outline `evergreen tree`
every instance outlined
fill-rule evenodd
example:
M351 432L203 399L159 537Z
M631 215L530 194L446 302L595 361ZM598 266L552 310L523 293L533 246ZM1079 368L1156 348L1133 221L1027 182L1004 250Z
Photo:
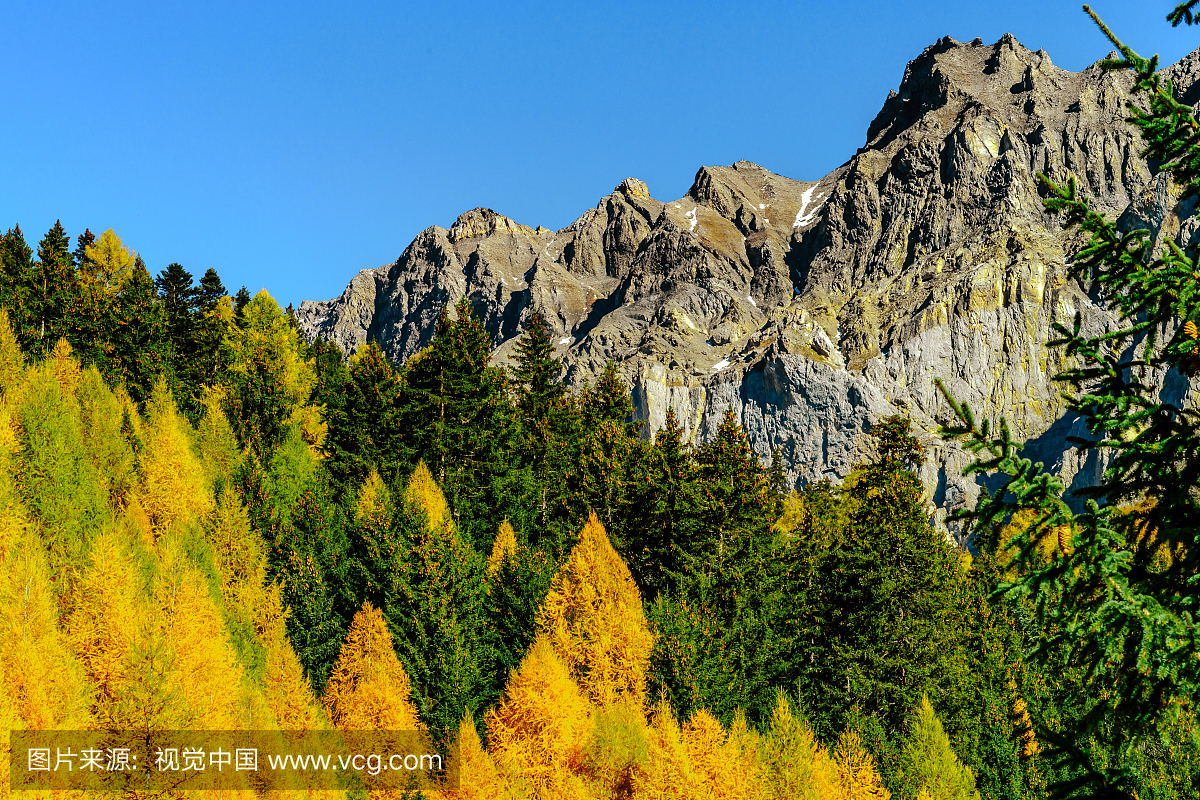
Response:
M244 326L245 322L244 310L251 300L250 294L245 286L242 286L234 297L233 307L235 314L235 318L239 327Z
M871 427L879 458L859 470L853 490L862 498L851 512L846 530L834 538L816 576L818 604L827 616L802 623L797 628L812 631L820 659L800 658L804 685L809 692L805 703L829 725L841 724L851 706L859 703L864 714L877 717L889 732L899 729L904 720L904 709L912 707L931 686L954 675L962 624L957 593L963 580L956 554L930 523L922 487L913 470L923 459L922 448L909 432L909 420L890 416Z
M30 299L37 328L37 342L34 348L40 353L45 353L61 338L71 335L72 307L78 292L76 278L71 257L69 236L57 220L55 224L39 243L37 250L37 261L34 267L34 290Z
M1063 482L1026 458L1002 421L996 434L942 389L961 425L946 430L947 437L967 437L969 449L980 457L968 471L998 473L1002 482L967 516L970 534L985 543L1018 511L1033 510L1025 530L1012 539L1015 578L1000 585L1007 596L1026 605L1036 625L1034 656L1044 664L1069 663L1064 696L1081 704L1076 723L1059 730L1039 725L1038 736L1077 771L1052 789L1061 797L1085 788L1096 796L1135 797L1142 779L1133 754L1180 722L1200 688L1200 623L1195 616L1192 585L1200 566L1196 536L1200 511L1195 491L1199 434L1194 413L1167 403L1146 371L1173 369L1192 380L1199 360L1195 297L1200 285L1195 260L1168 238L1159 253L1150 230L1121 231L1079 195L1073 178L1063 187L1039 175L1047 190L1046 207L1089 235L1089 242L1074 256L1073 275L1087 281L1124 320L1124 327L1095 338L1084 335L1079 314L1071 328L1055 325L1067 355L1078 358L1078 366L1056 377L1075 387L1070 410L1083 418L1095 439L1081 447L1113 453L1101 483L1075 493L1089 502L1083 514L1073 515L1061 498ZM1195 197L1200 187L1200 144L1195 140L1196 117L1158 70L1158 57L1145 59L1119 40L1087 6L1083 7L1118 50L1099 67L1134 72L1133 90L1144 101L1129 105L1131 124L1141 129L1146 155L1183 190L1180 203ZM1155 529L1157 542L1181 554L1168 565L1153 566L1154 548L1138 548L1139 528ZM1198 22L1194 0L1186 0L1167 17L1173 24ZM1118 515L1120 505L1147 501L1150 519ZM1046 559L1038 545L1050 533L1069 533Z
M141 406L148 399L157 379L171 372L172 353L166 317L156 297L153 281L139 257L117 298L114 330L111 338L112 352L109 373L115 380L123 383L133 400Z
M96 245L96 237L89 229L85 229L85 232L77 237L77 243L76 248L72 255L74 266L77 272L86 275L92 275L95 271L95 265L92 259L87 253L88 248Z
M402 430L411 431L413 451L426 462L446 493L465 539L486 547L504 516L501 499L510 492L513 466L509 457L517 431L517 421L508 390L508 383L501 369L490 366L490 338L464 298L455 309L456 319L451 321L448 310L443 311L430 346L406 362L400 401Z
M422 461L417 467L406 486L404 505L411 537L392 563L396 563L387 592L387 618L396 642L396 647L413 680L419 711L438 742L453 734L466 711L478 712L483 683L484 563L482 559L458 533L443 494Z
M631 569L644 596L648 599L678 588L678 575L683 566L683 549L695 536L693 528L697 515L697 488L696 467L691 449L683 440L683 431L678 423L673 407L669 406L663 426L655 435L649 465L651 493L649 498L651 507L644 527L633 532L628 555Z
M7 231L0 241L0 304L7 312L12 326L23 349L29 351L37 340L39 333L37 326L38 313L34 306L36 295L35 267L32 248L27 245L19 225Z
M549 331L535 311L523 337L517 343L515 356L516 366L511 369L512 383L522 428L520 451L522 462L529 470L536 494L536 523L541 526L546 524L561 502L567 485L566 477L571 471L577 458L576 445L580 420L577 405L571 401L557 377L561 370L561 361L553 357L554 348Z
M392 369L376 342L371 341L351 358L349 372L346 380L328 363L333 354L326 354L323 375L342 384L339 392L329 385L317 389L317 396L337 391L337 406L327 409L330 428L325 444L329 471L340 484L357 485L375 468L387 483L396 483L409 468L413 450L405 442L414 436L402 417L400 408L402 385L401 378Z
M213 310L220 299L226 296L226 290L216 270L210 267L205 272L196 291L196 300L201 310L207 312Z

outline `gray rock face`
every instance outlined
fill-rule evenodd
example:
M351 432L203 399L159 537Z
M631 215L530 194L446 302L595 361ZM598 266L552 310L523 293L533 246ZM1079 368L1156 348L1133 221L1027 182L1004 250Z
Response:
M732 406L760 455L778 448L796 485L825 477L839 479L868 455L866 429L883 415L907 413L931 447L922 477L941 513L974 501L980 487L960 474L969 458L933 436L949 411L933 384L937 377L981 416L1006 417L1015 435L1030 441L1030 450L1075 485L1094 482L1102 464L1080 460L1065 439L1085 432L1067 413L1052 376L1064 366L1060 352L1046 347L1056 322L1070 324L1078 311L1088 332L1111 330L1116 321L1067 272L1084 238L1044 212L1037 171L1060 183L1072 175L1097 210L1153 231L1159 247L1167 237L1185 244L1197 236L1194 208L1139 156L1140 139L1125 121L1130 76L1098 70L1064 71L1006 35L993 46L942 39L915 59L867 132L867 144L844 165L816 182L787 179L748 162L700 169L688 195L670 203L654 200L643 182L629 178L569 226L559 231L523 226L486 208L466 212L448 230L435 226L421 232L395 263L359 273L337 300L302 303L297 316L306 335L334 340L348 355L373 338L399 363L427 344L443 306L466 296L494 339L496 362L507 363L514 343L535 309L552 329L569 386L593 381L611 360L631 384L637 415L651 436L672 406L694 442L712 437L726 408ZM1167 70L1181 99L1200 100L1199 50ZM1182 398L1187 381L1164 376Z

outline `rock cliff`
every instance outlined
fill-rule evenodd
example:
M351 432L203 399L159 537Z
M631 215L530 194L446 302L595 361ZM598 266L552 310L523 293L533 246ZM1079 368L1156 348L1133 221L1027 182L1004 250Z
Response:
M792 482L841 477L865 454L867 428L882 415L905 413L925 435L931 454L922 476L941 514L974 500L979 486L960 476L968 457L933 436L948 412L932 381L940 376L954 395L988 417L1006 416L1016 436L1030 440L1035 457L1055 466L1069 484L1093 483L1103 465L1078 458L1065 439L1085 432L1068 412L1051 377L1063 366L1059 352L1046 347L1054 322L1070 323L1078 310L1087 331L1109 330L1116 321L1066 272L1083 239L1043 211L1037 171L1063 182L1072 175L1098 210L1182 243L1191 242L1198 227L1191 208L1140 156L1140 140L1125 120L1130 77L1092 67L1078 73L1055 68L1046 52L1031 52L1007 34L994 45L943 38L913 61L867 131L866 144L843 166L816 181L794 181L747 162L700 169L686 197L665 203L652 198L646 184L630 177L565 229L530 228L486 208L467 211L448 230L434 225L421 233L394 263L359 273L336 300L302 303L297 315L305 335L334 340L348 355L373 338L397 364L427 344L440 309L465 295L494 338L496 360L503 363L534 309L553 329L568 385L590 382L612 360L629 382L647 436L659 427L672 405L694 441L712 437L727 406L735 409L757 453L780 449ZM1183 99L1200 100L1200 50L1167 70ZM1163 389L1182 396L1187 382L1168 374Z

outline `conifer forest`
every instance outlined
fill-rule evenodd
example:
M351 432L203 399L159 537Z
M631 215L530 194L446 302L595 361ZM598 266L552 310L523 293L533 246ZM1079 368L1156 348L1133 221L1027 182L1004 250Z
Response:
M8 229L0 241L0 713L5 731L418 731L431 748L456 753L456 786L396 791L357 785L308 793L359 797L1016 800L1053 797L1176 798L1200 796L1200 726L1193 701L1200 681L1200 494L1200 416L1160 401L1143 370L1169 368L1196 379L1200 281L1194 254L1169 246L1159 256L1142 233L1120 232L1074 188L1045 181L1045 207L1089 241L1074 263L1127 325L1097 339L1063 327L1057 344L1074 359L1061 384L1112 460L1081 512L1070 511L1061 482L1024 457L1002 420L982 420L945 390L944 439L975 454L971 471L992 478L976 509L960 514L966 545L932 523L932 502L916 475L926 453L908 418L891 415L870 427L875 452L841 480L788 488L778 460L756 456L731 409L712 440L691 445L673 412L651 437L635 422L629 388L612 367L583 390L567 390L548 329L534 313L521 334L511 366L493 364L491 338L466 301L445 307L429 345L403 363L390 363L374 341L347 360L335 344L303 337L291 307L281 308L268 292L230 291L214 268L198 277L176 262L154 272L116 232ZM1190 194L1200 190L1200 136L1191 108L1175 101L1145 60L1103 27L1118 51L1105 68L1133 71L1141 104L1129 107L1149 151ZM1171 21L1192 24L1193 0L1175 10ZM149 798L190 792L126 790Z

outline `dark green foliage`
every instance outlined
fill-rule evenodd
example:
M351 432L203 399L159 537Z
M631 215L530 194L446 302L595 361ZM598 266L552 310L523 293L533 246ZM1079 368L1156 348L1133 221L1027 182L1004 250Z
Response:
M242 286L234 297L233 306L235 314L235 318L239 326L243 326L245 321L244 310L247 305L251 300L251 296L246 287Z
M556 562L544 552L532 548L520 541L515 555L500 562L488 578L484 604L486 623L484 631L484 645L487 658L483 664L485 695L481 704L485 707L498 700L512 670L517 668L534 639L536 615L547 593L556 572Z
M432 343L405 365L400 401L400 428L410 433L411 451L426 462L437 481L441 484L466 540L487 547L504 516L502 498L512 493L511 480L514 466L509 454L516 441L518 424L503 371L490 365L490 338L465 299L455 309L456 318L452 321L448 309L442 313Z
M1100 485L1076 493L1089 499L1086 512L1074 517L1061 499L1063 483L1024 457L1002 421L997 436L986 422L978 426L970 409L947 397L960 423L946 430L947 437L967 437L967 447L979 457L968 472L999 473L1004 483L965 517L975 535L985 540L1018 510L1032 511L1032 523L1014 538L1016 578L1000 586L1006 597L1031 613L1035 631L1033 657L1064 677L1061 695L1074 704L1065 728L1040 727L1038 733L1054 747L1056 758L1072 768L1053 788L1058 797L1084 790L1113 797L1132 797L1146 790L1147 774L1137 757L1190 715L1190 700L1200 689L1200 623L1196 616L1195 577L1200 569L1200 514L1195 491L1200 472L1200 434L1196 412L1165 403L1147 377L1147 369L1174 369L1191 378L1199 364L1196 325L1200 282L1195 261L1168 240L1160 256L1153 255L1148 231L1121 232L1077 195L1073 179L1064 188L1039 175L1051 193L1045 206L1090 235L1089 243L1075 256L1075 274L1091 281L1126 323L1123 329L1095 338L1083 336L1078 315L1073 329L1056 326L1067 353L1081 365L1056 377L1075 387L1070 409L1083 417L1096 440L1079 445L1113 454ZM1143 59L1125 45L1085 6L1120 54L1099 66L1135 72L1134 91L1148 98L1144 110L1130 104L1130 121L1141 130L1148 154L1183 187L1185 199L1200 190L1200 139L1193 111L1173 98L1172 89L1157 73L1157 58ZM1179 5L1169 18L1174 24L1194 21L1191 2ZM1122 502L1139 502L1135 513L1116 513ZM1048 539L1057 543L1048 553L1041 543Z
M32 249L26 243L19 225L7 231L0 241L0 305L7 310L11 324L23 350L30 352L37 340L36 313L33 305L35 268Z
M334 359L341 365L340 354L326 349L319 361L317 400L325 398L330 428L325 443L330 473L341 487L357 487L374 467L389 485L395 484L411 469L413 450L405 444L411 432L401 415L400 402L402 386L401 376L394 372L376 342L371 341L353 357L348 373L332 363Z
M443 742L455 734L466 710L476 719L482 718L481 701L485 695L483 668L484 657L485 589L483 558L448 525L430 527L419 510L405 504L400 510L402 525L410 534L388 586L384 613L396 644L397 654L411 679L418 711L437 741Z
M77 283L69 247L69 236L58 220L38 244L30 303L34 318L37 340L33 350L42 355L52 349L59 338L66 337L70 340L73 301L77 294Z
M152 280L142 261L138 258L116 301L115 324L112 336L112 354L108 372L118 381L124 384L133 400L141 405L148 399L158 376L170 369L172 358L166 315L157 301Z

